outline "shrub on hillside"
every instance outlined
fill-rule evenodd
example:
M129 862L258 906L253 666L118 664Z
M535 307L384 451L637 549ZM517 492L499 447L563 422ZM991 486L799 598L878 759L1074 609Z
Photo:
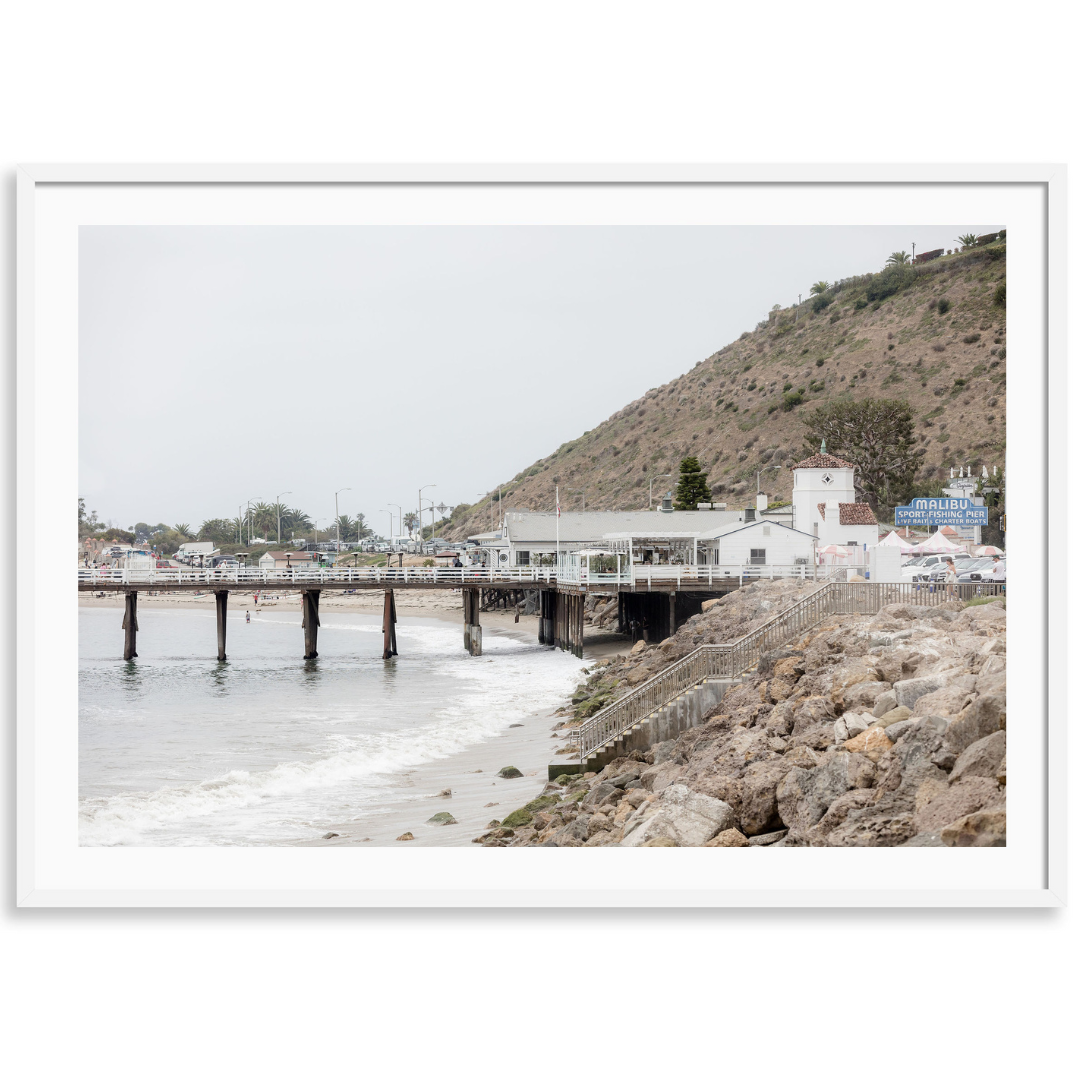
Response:
M791 411L803 402L803 395L801 391L785 392L782 399L781 409L786 412Z
M894 295L915 280L916 273L912 267L903 265L894 265L874 276L867 288L867 299L872 302L880 302Z
M973 344L979 341L981 337L980 333L975 332L964 336L962 340L964 344Z
M824 358L820 358L816 360L816 365L817 367L821 367L823 366L825 362Z
M833 297L824 293L816 296L811 303L811 309L816 314L822 311L832 303Z
M937 301L937 309L940 315L945 315L951 308L951 303L948 299L943 297Z
M862 310L868 306L868 301L864 298L860 298L855 301L853 306L854 310Z
M993 301L995 305L1005 307L1006 305L1006 282L1001 282L997 287L995 291Z

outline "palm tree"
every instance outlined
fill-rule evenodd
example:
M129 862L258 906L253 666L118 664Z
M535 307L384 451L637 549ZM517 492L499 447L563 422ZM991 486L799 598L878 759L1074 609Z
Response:
M188 539L192 535L190 525L186 523L173 525L174 530L182 536Z
M823 280L811 284L810 291L811 295L819 295L825 293L830 287L830 282Z
M340 530L340 537L342 542L349 542L351 533L355 530L355 522L346 514L339 516L332 525L331 528Z
M886 262L886 266L902 266L911 262L911 255L906 251L897 251L890 254Z
M373 530L367 525L364 515L359 512L353 522L358 541L362 540L371 535Z
M416 513L412 512L408 512L403 517L401 522L403 527L409 530L411 536L412 529L417 525L418 521Z
M957 242L961 244L964 248L975 246L977 238L976 238L975 234L964 234L957 238Z
M277 518L273 507L263 502L253 504L249 511L249 521L256 532L263 536L275 531Z

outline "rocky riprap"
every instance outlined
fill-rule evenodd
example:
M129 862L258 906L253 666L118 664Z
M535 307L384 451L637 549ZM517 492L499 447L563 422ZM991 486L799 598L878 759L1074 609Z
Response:
M599 774L565 774L475 841L487 846L1001 846L1005 844L1006 612L1002 600L968 605L955 601L929 608L895 603L870 616L834 616L791 645L766 655L742 685L732 689L701 725L672 740L609 763ZM614 694L629 687L640 666L653 673L711 636L730 641L790 604L795 586L765 582L740 591L686 624L674 638L593 673L585 689L605 679Z

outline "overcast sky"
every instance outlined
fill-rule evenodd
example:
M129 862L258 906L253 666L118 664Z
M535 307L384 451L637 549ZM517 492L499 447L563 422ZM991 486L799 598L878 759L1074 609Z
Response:
M416 508L418 487L448 505L472 501L569 439L576 438L649 389L679 375L762 319L774 303L790 304L814 282L878 270L894 249L949 247L971 224L842 228L531 225L351 225L340 228L167 228L84 226L80 231L80 489L89 509L125 528L138 521L198 524L209 517L233 517L247 500L283 501L329 522L339 488L341 513L363 512L378 533L388 532L387 503Z

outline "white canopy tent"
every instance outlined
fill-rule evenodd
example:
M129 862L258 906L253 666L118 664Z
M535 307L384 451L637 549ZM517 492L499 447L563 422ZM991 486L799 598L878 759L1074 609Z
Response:
M939 532L934 534L925 541L918 545L914 550L922 554L953 554L962 552L966 549L961 546L953 543Z
M878 546L899 547L903 554L909 554L917 551L919 547L911 544L903 538L894 530L881 540L879 541Z

